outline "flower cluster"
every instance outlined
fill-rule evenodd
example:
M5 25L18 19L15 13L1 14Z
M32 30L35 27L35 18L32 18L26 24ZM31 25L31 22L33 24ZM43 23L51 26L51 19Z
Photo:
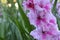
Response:
M52 13L51 10L51 6L52 6L50 2L50 0L27 0L23 2L23 8L24 6L25 10L29 10L28 14L27 12L27 17L29 18L30 24L35 26L37 28L35 29L32 31L31 31L30 35L31 35L35 38L33 39L40 40L60 40L60 35L59 37L60 33L58 29L58 26L56 22L57 21L55 17Z

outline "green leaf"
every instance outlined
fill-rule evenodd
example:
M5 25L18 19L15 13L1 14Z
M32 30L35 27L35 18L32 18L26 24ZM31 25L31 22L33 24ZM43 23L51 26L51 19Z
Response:
M22 40L27 40L28 39L25 34L26 32L28 34L24 29L22 25L20 25L20 24L16 18L14 18L10 17L10 18L14 24L18 27L21 34L21 36Z
M19 11L21 16L23 20L22 20L24 23L26 29L30 32L32 31L34 27L31 26L29 21L27 17L22 8L19 2L19 0L17 0L19 8Z
M3 22L4 24L3 19L0 19L1 23L0 21L0 37L3 38L4 38L4 27Z

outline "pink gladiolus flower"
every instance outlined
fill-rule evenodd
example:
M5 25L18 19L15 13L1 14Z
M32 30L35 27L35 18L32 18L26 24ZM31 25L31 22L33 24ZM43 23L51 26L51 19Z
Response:
M31 31L30 35L34 36L32 37L38 40L60 40L60 35L59 37L60 33L58 29L58 26L56 22L57 21L54 15L52 14L51 9L51 5L50 0L28 0L24 2L23 3L23 7L27 9L25 10L29 10L28 14L27 12L27 17L29 18L30 24L35 26L37 28L35 30Z
M44 0L46 1L42 0L28 0L23 2L23 7L27 10L32 10L37 8L35 7L45 9L47 10L51 8L50 1L51 0ZM37 7L38 4L39 7Z
M55 16L52 13L48 12L46 14L44 11L43 12L34 12L34 11L30 11L27 15L30 21L30 23L36 27L43 27L44 28L44 30L49 30L49 27L53 26L52 27L55 27L56 30L58 30L57 23L56 23L56 19ZM50 26L48 27L48 26Z
M31 35L35 38L33 39L42 40L60 40L59 37L60 34L57 34L60 32L57 31L56 34L55 36L52 32L53 31L56 31L56 30L48 31L44 31L40 28L37 28L31 32L30 35ZM56 32L54 32L54 33L55 33Z
M24 10L29 10L32 9L30 10L34 9L34 5L33 0L26 0L28 1L24 1L23 4Z

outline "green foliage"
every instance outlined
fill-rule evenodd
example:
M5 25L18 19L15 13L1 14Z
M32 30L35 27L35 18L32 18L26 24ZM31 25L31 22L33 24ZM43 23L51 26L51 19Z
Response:
M17 0L19 6L19 10L16 10L15 4L12 0L8 0L8 3L6 4L3 4L2 9L3 9L3 13L2 11L3 15L2 20L0 25L2 26L0 28L1 28L0 31L1 32L0 35L1 36L0 39L3 40L35 40L30 36L30 32L35 28L31 25L30 25L29 21L26 15L22 9L21 4L22 3L18 2L22 0ZM7 4L11 4L11 6L10 8ZM18 16L18 14L19 14L19 15ZM3 22L3 20L4 20L4 21ZM3 25L1 25L1 24L2 24Z

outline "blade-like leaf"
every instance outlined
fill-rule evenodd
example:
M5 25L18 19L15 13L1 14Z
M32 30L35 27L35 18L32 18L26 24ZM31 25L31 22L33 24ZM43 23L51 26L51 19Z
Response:
M19 0L17 0L19 8L19 11L22 18L25 25L25 29L26 27L28 31L31 32L32 29L33 31L33 28L30 24L28 19L21 6L19 2Z

